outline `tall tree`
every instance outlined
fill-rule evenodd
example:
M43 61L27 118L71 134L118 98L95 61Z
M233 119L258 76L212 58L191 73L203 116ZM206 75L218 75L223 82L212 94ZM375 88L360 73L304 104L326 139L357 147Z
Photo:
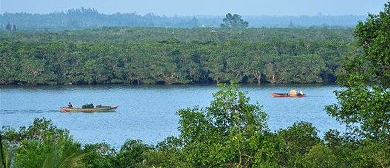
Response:
M342 91L336 92L339 103L327 107L327 112L338 120L349 125L355 131L367 138L390 142L390 53L390 2L387 2L383 11L376 15L370 14L366 21L358 23L355 33L358 43L363 49L363 54L353 54L347 58L344 64L344 68L346 72L341 78L340 83L347 88Z
M222 85L221 89L213 95L214 99L208 107L202 110L198 108L188 109L183 109L179 111L180 118L180 130L187 159L193 166L198 167L250 167L253 163L253 158L257 150L254 144L258 144L259 137L263 134L267 128L265 121L267 115L261 110L261 106L257 104L249 104L249 100L242 91L241 92L235 84L230 86Z
M229 13L225 15L227 16L223 19L223 23L219 26L221 26L221 28L247 28L248 26L248 22L243 20L240 15L236 14L232 15L233 14Z

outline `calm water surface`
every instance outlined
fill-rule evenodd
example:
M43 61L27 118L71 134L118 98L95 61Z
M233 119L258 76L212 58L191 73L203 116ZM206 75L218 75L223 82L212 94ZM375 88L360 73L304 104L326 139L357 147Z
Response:
M68 129L77 141L84 143L106 142L116 147L120 147L127 139L139 139L152 145L171 135L178 135L178 122L179 118L176 114L178 109L196 106L204 107L209 105L212 98L212 94L218 90L217 86L206 85L156 86L125 86L111 85L109 86L87 86L23 87L0 87L0 125L9 125L15 128L30 125L36 117L45 117L52 120L57 127ZM308 85L243 85L242 90L246 91L252 103L259 102L268 115L267 124L272 131L287 127L298 121L309 121L320 131L320 135L330 129L337 129L343 131L344 127L339 124L324 111L324 106L337 102L333 91L341 89L336 86ZM61 113L58 107L65 106L70 100L74 106L79 107L86 103L90 103L106 105L120 105L115 113ZM270 96L270 92L286 92L292 88L302 90L309 96L302 98L274 98Z

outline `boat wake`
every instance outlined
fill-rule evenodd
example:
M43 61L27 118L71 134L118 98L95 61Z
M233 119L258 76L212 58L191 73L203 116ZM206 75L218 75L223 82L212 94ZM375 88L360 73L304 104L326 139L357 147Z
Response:
M2 109L1 109L0 112L0 114L12 114L27 113L47 113L60 112L57 110L37 110L33 109L19 110Z
M324 97L322 98L328 97L326 98L335 97L333 96L323 96L315 95L311 95L309 96L305 96L308 97Z

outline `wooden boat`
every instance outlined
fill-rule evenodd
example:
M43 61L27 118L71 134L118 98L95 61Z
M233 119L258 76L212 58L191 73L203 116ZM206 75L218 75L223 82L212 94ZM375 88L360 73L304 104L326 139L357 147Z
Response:
M117 106L97 106L93 108L86 108L70 107L62 107L61 106L60 111L65 112L113 112L119 107Z
M272 93L271 95L274 97L300 97L298 98L303 97L307 96L305 94L301 94L299 93L295 95L291 95L288 93Z

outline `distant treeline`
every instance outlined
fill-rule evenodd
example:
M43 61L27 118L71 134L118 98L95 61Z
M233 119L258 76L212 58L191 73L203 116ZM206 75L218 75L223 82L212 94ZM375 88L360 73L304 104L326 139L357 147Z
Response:
M172 84L236 82L243 83L315 83L334 82L336 73L340 72L340 62L343 55L355 49L352 34L352 29L300 29L278 28L264 28L240 30L208 29L176 29L154 28L111 28L113 29L52 32L4 32L0 34L0 84L27 84L31 85L50 84L98 84L117 83L140 84Z
M0 16L0 24L5 25L8 23L15 24L19 30L20 29L62 30L75 29L96 28L100 28L106 26L118 26L141 27L168 27L187 28L198 27L198 23L196 17L172 17L160 16L153 14L147 14L143 16L133 13L124 13L106 14L100 13L94 9L79 8L81 9L71 9L65 12L59 12L47 14L14 13L5 13Z
M97 10L88 8L81 8L77 9L71 9L64 12L58 12L47 14L13 13L5 13L0 16L0 25L6 26L9 23L16 26L17 29L24 30L65 30L74 29L97 28L117 26L140 27L164 27L185 28L208 27L219 27L224 16L176 16L170 17L164 16L160 16L153 14L139 15L135 13L123 13L107 14L99 13ZM332 26L354 27L359 20L363 20L365 16L345 15L347 16L326 16L321 14L313 16L244 16L243 19L249 22L249 27L305 27L316 26L327 27Z

